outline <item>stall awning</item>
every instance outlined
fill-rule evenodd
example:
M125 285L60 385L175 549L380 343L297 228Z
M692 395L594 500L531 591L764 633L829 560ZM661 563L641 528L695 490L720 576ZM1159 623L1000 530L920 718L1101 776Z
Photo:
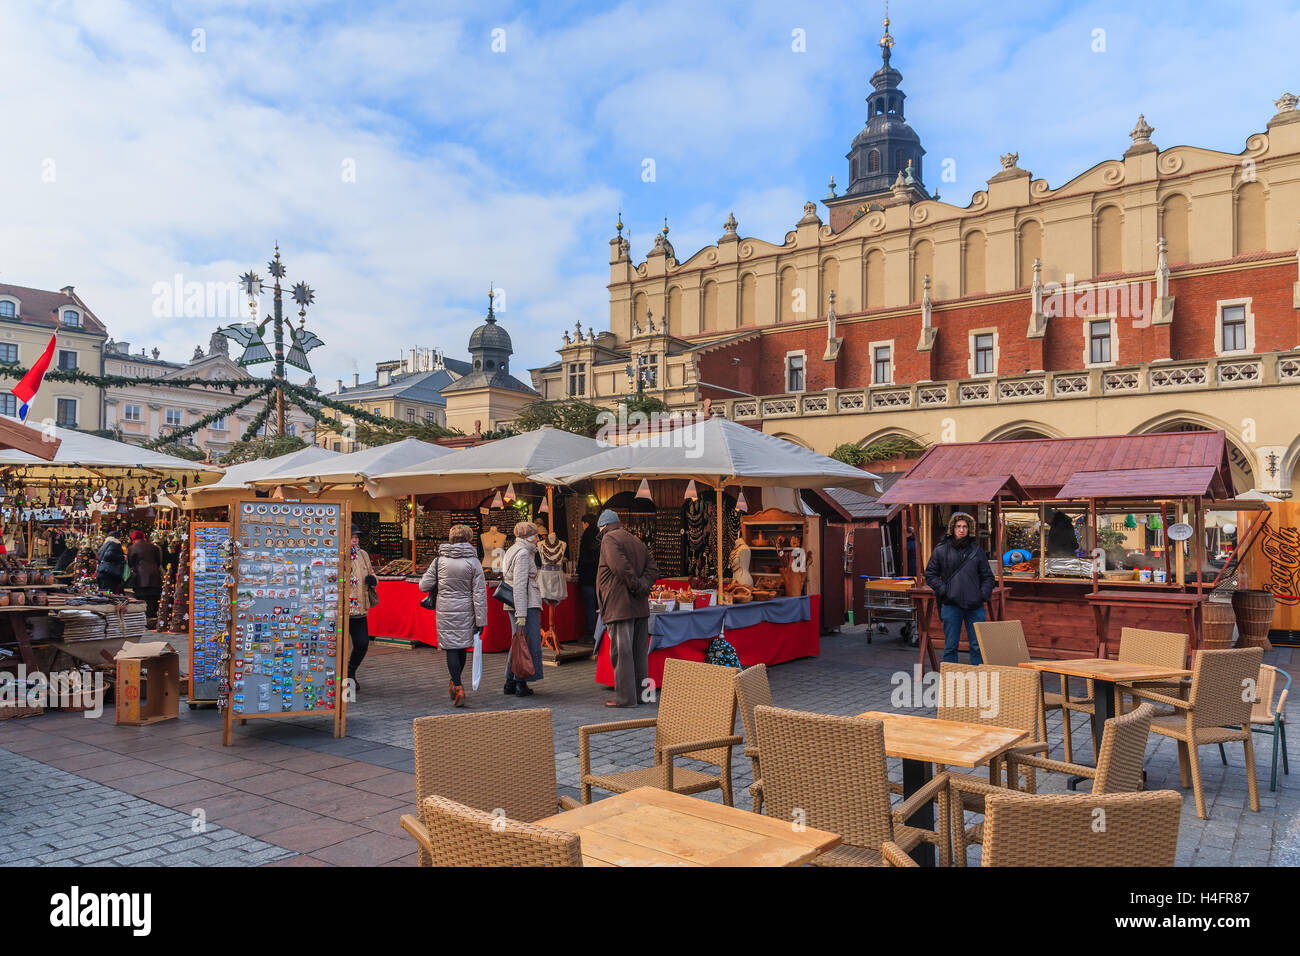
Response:
M1019 501L1029 500L1028 493L1011 474L941 477L904 477L896 481L891 488L877 499L877 504L964 504L985 503L1007 498Z
M1183 467L1156 467L1075 472L1060 489L1059 498L1106 498L1176 496L1200 496L1219 498L1228 496L1217 467L1206 465Z

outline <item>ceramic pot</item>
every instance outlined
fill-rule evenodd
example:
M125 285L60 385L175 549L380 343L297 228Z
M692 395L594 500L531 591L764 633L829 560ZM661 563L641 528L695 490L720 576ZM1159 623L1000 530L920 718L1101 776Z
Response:
M26 596L23 590L10 591L10 604L16 606L23 606L26 602Z

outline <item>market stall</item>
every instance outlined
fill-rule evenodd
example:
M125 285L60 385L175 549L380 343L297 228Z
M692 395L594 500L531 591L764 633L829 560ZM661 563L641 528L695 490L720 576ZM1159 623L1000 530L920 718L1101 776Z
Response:
M924 584L923 571L954 510L976 515L976 539L990 555L998 581L989 609L989 618L1021 619L1030 648L1041 657L1102 657L1114 649L1119 626L1186 631L1193 647L1199 647L1203 604L1218 570L1206 559L1206 502L1232 499L1233 489L1223 432L1185 432L1166 434L935 445L879 499L882 504L906 505L918 540L918 573L913 591L921 637L921 662L936 666L933 637L940 632L934 593Z
M695 608L695 589L674 595L687 609L677 612L682 618L667 617L655 627L686 635L679 643L667 645L667 632L658 636L651 669L667 655L704 654L713 638L724 635L743 661L773 663L819 653L820 606L814 595L805 595L810 562L815 559L817 549L809 547L807 518L787 491L791 506L767 511L777 503L768 501L750 518L743 520L730 555L724 554L724 509L715 508L716 530L717 607ZM745 426L717 417L598 453L592 457L534 477L541 481L570 484L612 479L639 481L653 501L651 482L688 481L687 499L700 483L711 487L720 499L728 485L780 493L781 489L820 488L830 485L877 491L876 476ZM665 590L651 597L673 602ZM597 679L612 685L612 671Z
M76 666L103 666L103 652L112 652L125 641L145 633L145 604L127 596L102 593L94 584L94 553L104 532L122 530L135 520L153 530L149 511L164 508L163 501L219 474L219 469L95 436L56 427L45 430L41 447L24 451L18 448L0 449L0 512L5 518L6 538L23 545L0 558L0 667L11 668L21 663L30 671L47 672L75 660ZM79 542L84 546L66 573L54 570L57 549L75 548ZM43 537L50 548L40 546Z
M435 643L435 613L419 607L418 581L455 524L469 525L475 536L491 595L501 581L501 559L513 541L513 526L520 520L534 520L543 530L543 545L565 578L566 598L545 604L542 617L544 644L548 661L589 655L591 647L577 644L591 630L577 586L576 562L584 501L555 492L549 484L532 480L532 475L593 454L600 447L594 440L547 426L530 432L489 442L378 474L366 486L373 496L407 502L413 556L409 565L399 561L379 570L380 603L369 615L370 633ZM489 599L488 626L483 636L485 651L508 651L513 626L503 604Z

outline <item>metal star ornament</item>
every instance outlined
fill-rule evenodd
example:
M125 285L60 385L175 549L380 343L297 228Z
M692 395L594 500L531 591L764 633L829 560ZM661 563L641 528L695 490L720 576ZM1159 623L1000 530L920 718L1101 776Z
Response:
M297 304L304 308L311 305L314 300L314 291L304 282L299 282L292 288L292 297Z
M240 276L240 283L242 291L251 298L256 296L260 292L261 286L261 281L259 276L251 270Z

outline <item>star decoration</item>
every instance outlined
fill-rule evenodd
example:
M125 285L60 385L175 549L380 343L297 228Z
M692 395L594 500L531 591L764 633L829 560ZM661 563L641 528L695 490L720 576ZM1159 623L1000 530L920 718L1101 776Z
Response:
M250 271L240 276L240 281L241 287L246 294L251 297L255 295L260 291L261 281L259 276L254 272Z
M285 277L286 272L285 267L277 258L268 263L268 269L271 275L277 279Z
M314 291L304 282L299 282L293 287L292 294L294 301L304 308L312 304L314 297Z

